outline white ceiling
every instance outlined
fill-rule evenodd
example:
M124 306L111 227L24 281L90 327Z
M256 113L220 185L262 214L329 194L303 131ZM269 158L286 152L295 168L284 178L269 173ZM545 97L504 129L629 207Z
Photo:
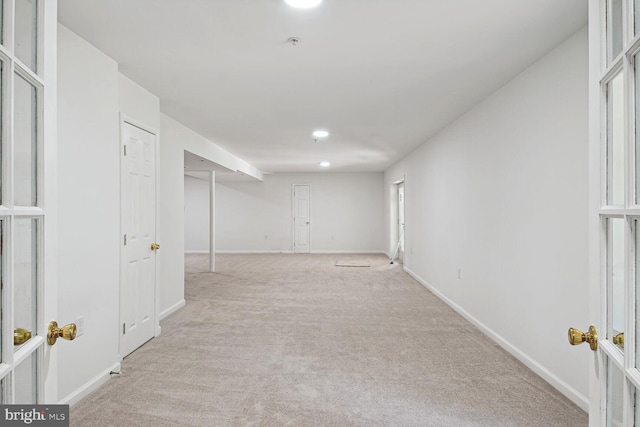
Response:
M278 0L59 0L59 21L119 62L121 72L161 98L161 111L266 172L319 171L319 161L331 161L330 171L383 171L586 24L588 2L579 0L325 0L317 9L295 10ZM326 141L314 142L310 133L318 127L332 132ZM286 42L293 35L301 40L296 47Z

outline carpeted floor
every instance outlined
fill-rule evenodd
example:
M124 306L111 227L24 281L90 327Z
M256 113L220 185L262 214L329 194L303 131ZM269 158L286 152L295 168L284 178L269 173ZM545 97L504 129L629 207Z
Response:
M71 426L325 426L586 426L588 415L486 337L402 271L402 265L391 265L385 256L275 255L218 255L216 273L207 273L207 255L187 255L186 307L162 322L162 334L123 360L122 374L70 409ZM336 268L336 260L370 262L370 268Z

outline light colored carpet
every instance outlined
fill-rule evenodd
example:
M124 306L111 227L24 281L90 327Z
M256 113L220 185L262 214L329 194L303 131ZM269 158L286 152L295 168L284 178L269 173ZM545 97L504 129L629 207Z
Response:
M218 255L216 273L207 273L207 255L188 255L187 262L186 307L162 322L163 334L124 359L122 377L115 378L71 409L71 426L376 426L587 426L586 414L450 309L384 256L367 256L371 269L335 268L336 255L273 255Z

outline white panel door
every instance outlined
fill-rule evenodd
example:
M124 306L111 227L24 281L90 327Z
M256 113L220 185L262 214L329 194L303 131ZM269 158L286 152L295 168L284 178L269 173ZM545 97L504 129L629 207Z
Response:
M293 197L294 213L294 253L310 253L310 185L294 185Z
M123 168L121 196L122 200L122 258L120 295L121 325L120 356L124 357L149 340L154 337L156 324L155 308L156 254L155 230L156 202L155 196L156 140L154 135L124 121L122 127L122 162Z
M399 239L399 246L398 255L400 262L404 263L404 255L405 251L404 244L404 238L405 216L405 188L403 183L398 186L398 203L399 207L398 211L399 227L398 231Z

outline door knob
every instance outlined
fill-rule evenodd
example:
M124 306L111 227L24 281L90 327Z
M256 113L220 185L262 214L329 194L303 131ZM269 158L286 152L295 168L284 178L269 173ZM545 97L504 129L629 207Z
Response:
M569 328L568 333L568 337L570 345L577 345L581 344L585 342L589 343L591 350L596 351L598 347L598 342L597 331L594 325L590 325L588 334L580 331L580 330L573 328Z
M66 340L74 340L76 336L77 329L75 323L71 323L59 328L57 322L51 321L48 328L47 341L49 345L54 345L58 338L62 338Z
M151 250L155 251L159 249L160 249L160 245L156 243L152 243L151 246Z
M620 346L620 347L624 348L624 333L619 333L613 337L613 343Z
M22 328L16 328L14 331L14 345L19 345L23 344L27 341L32 337L32 332Z

